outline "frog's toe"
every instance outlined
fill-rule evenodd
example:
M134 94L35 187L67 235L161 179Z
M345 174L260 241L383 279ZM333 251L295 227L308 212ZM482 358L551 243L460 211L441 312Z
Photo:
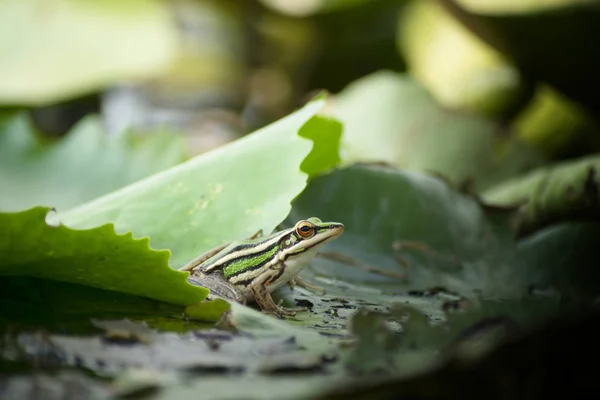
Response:
M298 312L302 312L309 311L309 309L305 307L299 308L291 308L279 307L281 312L288 315L294 315Z
M262 313L267 315L271 315L281 319L285 316L294 316L295 314L296 313L283 312L280 310L262 310Z

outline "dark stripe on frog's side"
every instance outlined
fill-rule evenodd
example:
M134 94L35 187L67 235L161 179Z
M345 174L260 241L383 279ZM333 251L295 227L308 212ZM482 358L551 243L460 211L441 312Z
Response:
M230 280L230 282L237 286L247 287L251 284L253 280L257 278L260 274L260 273L253 276L250 278L245 279L241 281L236 281L235 278ZM285 272L286 267L284 263L282 263L276 276L273 277L270 281L266 283L267 285L277 281L281 275Z
M230 282L236 286L246 287L251 284L251 283L256 277L257 276L253 276L252 278L245 279L241 281L237 281L234 279L233 278Z

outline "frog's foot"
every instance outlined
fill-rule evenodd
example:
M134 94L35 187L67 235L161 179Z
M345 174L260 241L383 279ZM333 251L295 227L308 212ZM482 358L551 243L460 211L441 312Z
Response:
M275 315L279 317L288 316L295 316L297 312L309 311L309 309L305 307L295 308L288 308L281 306L283 300L281 299L277 304L273 304L274 308L272 309L265 309L261 311L266 314Z
M280 300L276 305L265 283L270 283L268 282L280 273L277 269L271 269L254 280L250 286L251 291L255 301L257 302L263 312L267 314L274 314L279 317L286 316L294 316L298 311L307 310L305 309L289 309L281 306L282 300Z
M293 316L294 315L298 312L304 312L309 311L309 309L305 307L288 308L281 306L283 299L280 299L276 306L276 307L282 314L287 315Z
M313 285L305 281L301 278L298 276L294 277L289 283L292 287L297 286L316 292L321 292L322 296L326 294L326 289L319 286Z
M262 310L262 313L275 316L279 318L283 318L285 316L291 317L296 315L296 312L290 309L285 308L281 307L276 308L278 309L270 310Z

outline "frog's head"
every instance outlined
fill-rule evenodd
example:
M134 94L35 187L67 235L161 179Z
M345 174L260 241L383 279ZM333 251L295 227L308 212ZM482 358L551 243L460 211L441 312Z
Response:
M340 236L344 231L344 224L336 222L324 222L314 216L310 218L297 222L294 228L290 229L282 240L282 245L283 249L282 256L287 260L297 259L299 265L306 266L316 253L318 249L326 243Z

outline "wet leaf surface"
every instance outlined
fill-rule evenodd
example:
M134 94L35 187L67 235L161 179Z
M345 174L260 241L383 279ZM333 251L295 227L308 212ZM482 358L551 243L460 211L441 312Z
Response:
M596 385L595 369L590 367L595 362L598 345L596 338L600 331L599 315L597 306L562 313L552 320L544 323L527 333L505 336L486 356L462 359L450 358L438 367L426 373L411 377L389 378L373 378L344 385L317 397L321 399L386 399L402 397L438 399L455 398L471 399L540 398L556 396L586 396ZM494 326L498 328L504 326L499 323L488 323L470 331L471 335L461 338L466 342L478 333L489 338Z
M43 398L49 400L58 400L68 398L104 399L109 398L111 391L104 385L86 376L82 373L77 371L63 371L56 374L52 374L38 373L30 375L20 375L0 378L0 394L3 399L16 399L31 400Z
M81 337L54 335L42 338L35 334L30 336L25 334L20 335L19 342L29 357L42 357L35 351L50 345L53 350L54 357L58 357L63 365L81 367L92 370L104 376L114 376L129 368L144 368L165 371L184 371L201 375L213 373L272 372L281 367L287 368L294 365L294 359L298 360L298 369L319 367L323 362L319 357L311 357L311 363L307 365L308 358L284 356L297 348L293 338L254 338L250 336L204 331L182 334L145 332L141 334L136 330L125 330L121 327L119 332L112 328L99 336Z

